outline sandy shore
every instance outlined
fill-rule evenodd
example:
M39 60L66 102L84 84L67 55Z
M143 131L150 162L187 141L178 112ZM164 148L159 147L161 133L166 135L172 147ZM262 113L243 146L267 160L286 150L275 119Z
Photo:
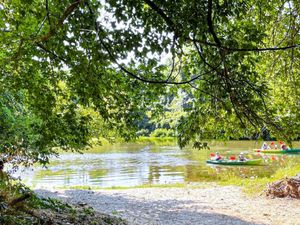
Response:
M259 197L251 198L244 195L238 187L230 186L225 187L215 186L217 187L199 189L187 188L151 188L119 190L99 190L95 191L83 190L62 190L56 191L52 190L35 190L39 195L53 197L61 198L73 204L80 203L86 203L101 212L121 217L128 220L132 224L145 225L143 224L156 225L210 225L214 224L221 225L256 225L260 224L279 225L300 225L300 201L291 199L270 199L263 197Z

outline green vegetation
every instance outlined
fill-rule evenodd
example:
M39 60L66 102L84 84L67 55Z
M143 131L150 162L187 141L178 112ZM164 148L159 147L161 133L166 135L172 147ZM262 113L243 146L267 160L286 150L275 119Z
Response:
M232 174L229 174L221 178L220 182L218 182L222 185L234 185L241 186L245 192L246 193L250 195L257 195L263 192L266 188L267 184L276 181L285 177L292 177L298 174L300 170L300 165L296 163L290 163L290 164L277 170L271 177L267 177L261 178L256 177L244 178L238 177Z
M28 133L25 148L21 152L28 152L33 161L47 162L49 155L54 154L52 147L77 150L89 144L89 140L101 136L109 138L116 136L129 140L139 135L138 129L143 136L154 130L147 127L147 120L154 123L154 129L174 129L181 147L188 145L192 141L198 142L204 139L225 139L258 136L266 131L274 136L290 140L299 136L299 76L299 34L299 2L274 0L266 2L248 1L175 1L125 1L121 0L107 1L59 1L59 7L56 1L47 1L46 5L38 1L4 0L0 5L1 23L0 52L1 94L8 93L15 99L20 91L24 100L18 102L27 113L33 116L33 121L21 122L29 124L23 133ZM5 147L11 149L20 142L20 138L15 138L14 142ZM168 135L159 130L152 135ZM19 137L16 133L9 137ZM3 153L5 143L1 143Z
M57 150L80 151L102 137L110 141L121 138L126 141L152 132L151 137L166 137L175 135L181 148L194 141L194 147L205 148L204 139L233 139L270 136L290 141L300 137L300 95L299 91L300 45L299 26L300 4L298 0L243 1L239 0L225 1L199 0L160 1L154 0L106 0L52 0L46 1L24 0L2 0L0 4L0 155L0 160L14 165L14 169L21 165L29 166L36 162L47 164L51 156L58 154Z
M27 224L29 225L34 224L38 224L42 222L42 218L38 218L38 216L34 214L33 210L38 209L45 209L60 210L64 211L68 210L73 213L77 212L70 206L66 204L60 202L54 199L42 199L38 198L35 194L22 184L18 182L13 182L7 178L0 180L0 197L1 195L0 202L1 209L0 212L0 224Z
M160 128L155 130L149 135L152 137L175 137L175 134L173 130L169 129Z
M55 199L47 198L40 198L37 196L30 190L22 184L18 182L13 182L8 179L0 179L0 225L9 225L13 224L16 225L20 224L25 225L54 224L72 224L77 225L84 224L107 225L111 224L118 225L126 225L125 221L117 218L96 213L92 208L86 207L75 207Z
M172 146L177 144L177 139L173 137L140 137L134 141L136 142L134 143L152 143L158 146L165 145Z

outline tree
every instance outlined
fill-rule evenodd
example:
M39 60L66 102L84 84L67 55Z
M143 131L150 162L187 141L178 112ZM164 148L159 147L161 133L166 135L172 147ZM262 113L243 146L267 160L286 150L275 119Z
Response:
M105 123L114 128L126 139L134 137L139 121L150 107L160 111L164 108L159 104L160 96L167 94L177 95L179 88L190 95L193 99L189 107L185 108L187 114L181 118L178 128L180 146L184 146L192 140L207 138L226 138L260 130L263 126L286 138L300 131L295 126L289 127L287 120L269 99L273 96L271 88L278 92L268 81L275 73L270 70L265 73L273 59L272 55L278 55L278 66L289 76L294 76L280 65L288 60L292 66L299 59L299 2L273 0L269 2L229 0L222 1L202 0L155 1L151 0L109 0L105 1L91 0L58 1L4 0L0 5L0 29L2 34L0 38L0 60L1 86L15 93L19 90L26 92L27 105L40 120L46 137L41 144L43 148L51 143L61 146L72 147L80 140L87 140L88 129L77 129L88 126L89 120L78 117L77 111L83 108L89 107L97 111ZM299 121L298 110L294 110L293 119ZM65 129L57 124L68 127L70 135L60 131ZM68 91L64 93L59 86L62 82ZM294 80L287 86L296 85L298 81ZM276 79L280 82L283 77L280 73ZM290 101L298 97L293 93ZM294 66L293 74L298 71Z

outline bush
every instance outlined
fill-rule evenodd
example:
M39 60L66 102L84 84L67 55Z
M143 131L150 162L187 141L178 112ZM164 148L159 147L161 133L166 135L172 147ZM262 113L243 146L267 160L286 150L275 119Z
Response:
M140 130L136 133L138 137L143 136L149 136L150 132L150 131L146 129L142 129Z
M175 132L174 131L170 129L159 128L155 130L149 135L152 137L173 137L175 136Z

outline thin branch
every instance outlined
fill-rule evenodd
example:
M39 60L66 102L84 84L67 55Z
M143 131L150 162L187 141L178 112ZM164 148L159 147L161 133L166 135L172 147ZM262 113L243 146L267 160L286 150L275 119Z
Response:
M170 72L166 80L168 82L171 77L172 76L176 65L175 62L175 54L173 51L172 58L172 67ZM171 47L171 51L173 50L174 52L175 42L175 38L176 38L174 35L173 39L173 43Z
M198 53L198 54L204 63L211 68L216 70L218 68L216 68L210 64L206 61L203 55L203 52L201 46L200 49L195 41L193 41L193 43Z
M47 18L47 16L45 16L41 24L36 32L35 36L36 35L38 35L44 25L45 22Z
M18 60L20 56L24 43L24 39L22 38L20 38L20 40L17 52L13 55L12 59L15 61L16 61L16 64L14 65L17 65L17 63Z
M42 44L38 42L38 43L35 44L44 51L56 58L60 59L62 61L67 64L68 62L67 60L53 52L48 49Z
M195 89L210 96L214 99L219 100L223 105L225 109L227 109L225 101L218 97L202 90L194 86L193 84L189 83L190 86ZM232 105L236 115L242 125L242 126L246 128L246 125L242 119L242 118L239 112L236 107L236 106L233 102L231 98L230 97L230 101Z
M189 80L180 82L173 82L166 80L162 80L158 81L154 80L149 80L139 76L130 71L120 64L117 60L104 41L100 38L99 33L100 29L99 25L95 20L95 31L91 30L87 30L89 31L96 32L97 37L100 42L100 43L104 48L113 62L124 72L134 78L143 82L157 84L179 85L190 83L204 75L210 73L215 71L213 70L211 70L199 75L194 77ZM88 4L89 3L86 3L92 16L94 17L94 13ZM147 0L145 0L149 2L149 4L152 3L151 1Z
M179 62L179 66L178 71L175 76L175 77L172 78L176 79L178 77L182 70L182 60L180 57L178 64Z
M169 27L174 33L176 37L178 37L182 36L180 32L177 29L175 24L170 17L167 16L164 11L160 8L152 1L148 0L144 0L146 4L150 7L158 14L159 14Z
M236 106L232 100L230 96L230 101L236 115L240 122L244 129L245 128L247 127L245 123L242 119L242 117L240 113L236 107ZM246 117L248 121L252 124L253 127L256 127L248 117Z
M50 28L51 29L50 13L49 10L48 0L46 0L46 17L47 17Z
M256 93L260 98L263 104L266 115L268 118L268 108L266 103L264 97L266 97L266 95L264 95L264 93L254 84L250 81L242 78L240 77L239 77L240 79L239 80L244 83L245 83L249 86L250 86L251 89L255 91L253 92L257 92Z
M218 100L224 104L225 104L224 100L223 100L220 98L210 93L200 89L201 88L199 88L195 86L191 83L188 84L194 89L210 96L213 98Z
M212 20L211 15L212 17L212 0L209 0L209 8L207 20L208 20L209 30L212 35L214 39L215 43L209 42L207 41L194 38L190 38L189 36L183 36L182 32L179 29L170 17L167 16L164 11L160 8L153 2L149 0L144 0L157 14L161 16L161 17L166 23L171 31L174 32L175 36L178 37L183 38L185 41L190 42L188 41L194 42L208 46L219 48L225 50L229 52L254 52L275 51L280 51L300 47L300 44L290 45L281 47L277 47L255 48L234 48L223 46L221 46L221 43L219 39L215 33L213 27Z
M149 80L145 78L139 76L130 71L121 65L114 56L112 52L111 52L109 48L99 36L99 40L101 44L107 52L112 61L124 72L134 78L143 82L157 84L166 84L179 85L186 84L190 83L204 75L215 71L213 70L211 70L199 75L195 76L195 77L185 81L177 82L162 80Z
M172 60L171 70L168 76L166 77L168 78L164 80L167 82L168 82L173 75L175 69L178 64L179 62L180 64L180 61L176 63L174 57Z
M294 44L296 45L292 45L281 47L275 47L259 48L233 48L225 47L221 47L222 49L227 50L230 52L255 52L272 51L278 51L291 49L295 48L299 48L300 46L300 44Z
M56 34L58 30L63 24L64 22L67 18L78 6L83 0L78 0L74 2L69 6L67 8L64 12L60 19L59 19L57 24L56 24L55 28L51 28L49 32L45 35L36 39L36 42L42 42L50 40L48 39L50 38Z
M209 30L209 31L213 37L214 40L217 45L217 47L221 47L221 42L217 36L214 30L212 18L212 0L208 0L208 7L207 22Z

